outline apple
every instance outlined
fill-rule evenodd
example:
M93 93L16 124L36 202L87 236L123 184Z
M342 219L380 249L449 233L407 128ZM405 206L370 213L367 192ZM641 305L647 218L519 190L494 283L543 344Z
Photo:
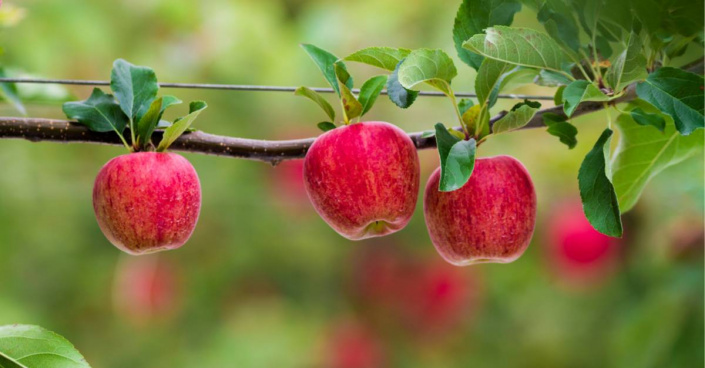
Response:
M618 258L618 248L619 240L600 233L593 228L585 216L580 202L567 202L555 208L549 218L546 237L548 259L553 271L562 283L568 283L575 286L595 284L610 274Z
M182 156L172 153L139 152L120 156L111 160L101 169L96 178L93 193L93 205L98 224L108 240L118 248L132 255L137 255L178 248L188 240L194 229L199 215L201 204L201 192L199 179L193 166Z
M484 262L509 263L521 256L528 246L533 234L536 216L536 196L532 181L525 167L514 158L507 155L476 159L473 173L469 180L463 187L451 192L439 192L440 167L430 177L425 188L424 203L424 215L431 240L439 254L448 262L457 266L461 266Z
M413 213L418 195L419 181L419 160L414 144L404 131L393 125L383 122L362 122L336 128L320 135L310 147L304 161L304 182L309 198L318 214L339 234L351 240L357 240L386 235L402 229L409 221Z
M326 342L325 354L325 364L322 366L333 368L373 368L386 366L383 346L376 336L364 325L358 322L352 321L345 321L334 326Z
M145 322L167 318L173 315L178 308L180 292L178 274L167 258L159 258L152 256L124 258L117 266L113 296L117 311L133 322Z

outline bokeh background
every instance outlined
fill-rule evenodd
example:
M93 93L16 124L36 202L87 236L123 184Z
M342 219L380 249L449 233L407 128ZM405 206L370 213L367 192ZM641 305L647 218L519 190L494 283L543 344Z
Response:
M576 177L580 162L602 130L612 110L575 119L579 132L577 148L570 150L539 128L491 138L480 150L482 157L508 153L522 161L534 178L539 204L535 238L524 256L512 264L456 268L442 262L427 236L420 204L406 229L383 239L348 242L325 225L309 204L301 183L301 160L272 167L261 163L185 153L200 175L204 196L201 217L192 239L179 250L141 257L125 256L105 240L94 219L90 197L94 178L103 163L125 151L120 147L2 140L0 148L0 324L21 323L41 325L70 339L94 367L575 367L690 367L702 365L703 356L703 158L701 154L665 171L648 185L638 205L624 217L626 237L615 242L590 232L580 211ZM120 58L156 69L159 81L323 86L325 81L298 43L313 43L341 56L366 46L441 47L454 57L460 74L454 83L455 91L472 91L474 72L456 58L450 33L458 2L365 0L343 3L332 0L188 0L60 1L4 1L0 13L0 62L10 74L53 78L108 79L113 59ZM324 115L310 102L287 93L270 93L170 90L183 100L204 99L210 104L195 127L214 134L269 139L314 136ZM407 111L398 109L382 96L368 117L393 123L408 131L429 130L435 122L454 123L453 111L447 99L421 98ZM30 116L62 118L61 101L85 98L90 94L90 87L20 86ZM423 182L439 163L435 150L421 151ZM357 85L380 71L360 65L349 64ZM527 8L515 17L515 25L536 26L535 15ZM528 86L518 92L551 95L552 89ZM676 65L702 56L702 49L692 49ZM2 116L17 116L11 105L1 104ZM186 114L187 104L174 108L169 118ZM517 101L500 101L495 110L510 108Z

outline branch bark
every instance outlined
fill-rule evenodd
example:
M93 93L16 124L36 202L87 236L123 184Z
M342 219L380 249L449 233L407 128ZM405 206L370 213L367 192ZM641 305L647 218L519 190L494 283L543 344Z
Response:
M262 161L275 165L284 160L303 158L315 138L291 140L260 140L214 135L198 131L183 134L170 146L170 150ZM33 142L50 141L64 143L83 143L117 145L121 147L122 143L114 132L102 133L92 132L84 126L72 121L36 118L0 117L0 139L4 138L25 139ZM553 113L564 116L562 105L539 111L523 129L544 127L542 115L546 113ZM418 150L436 147L435 137L422 138L422 131L408 134ZM584 102L577 107L572 117L583 115L603 109L605 105L601 102ZM623 96L611 102L613 104L631 101L636 98L635 85L631 85ZM703 59L684 67L696 73L703 73ZM155 131L151 139L155 145L161 140L163 131ZM503 112L490 119L491 126L507 113ZM454 129L460 130L460 126Z

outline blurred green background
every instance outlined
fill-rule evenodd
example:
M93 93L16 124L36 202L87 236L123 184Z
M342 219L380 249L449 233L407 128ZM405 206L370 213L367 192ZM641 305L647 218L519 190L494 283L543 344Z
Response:
M580 218L567 225L561 219L576 218L578 165L606 124L607 111L575 119L579 143L572 151L539 128L491 138L480 151L482 157L508 153L522 161L534 179L539 203L536 235L524 256L512 264L455 268L441 262L426 233L420 201L410 226L392 236L354 243L341 238L320 219L308 203L300 181L300 160L274 168L261 163L185 153L200 175L203 193L202 215L190 241L179 250L141 257L126 256L108 243L97 226L90 201L94 177L106 161L125 152L121 147L0 140L0 325L14 323L37 324L61 334L75 344L93 367L468 367L691 367L703 364L703 201L703 155L667 170L650 183L636 208L625 216L625 239L614 243L586 230ZM108 79L113 59L120 58L154 68L161 82L186 82L323 86L325 81L298 43L313 43L341 56L366 46L442 48L454 57L459 70L455 91L472 91L474 72L456 58L450 33L458 3L398 0L361 0L346 3L330 0L187 0L59 1L4 1L0 13L1 63L13 74L53 78ZM202 99L210 103L195 127L216 135L276 139L314 136L324 115L311 103L292 94L187 90L170 90L182 100ZM422 97L407 111L398 109L382 96L368 118L392 122L408 131L429 130L435 122L454 123L454 113L447 99ZM41 91L37 99L88 98L90 87L22 89L26 96ZM63 118L60 102L27 103L29 116ZM435 150L420 151L423 182L438 164ZM350 63L357 84L380 71ZM525 8L515 19L515 25L536 26L535 14ZM579 240L577 261L564 237L574 228ZM529 85L518 92L550 95L553 90ZM186 103L171 110L170 119L187 113ZM17 116L11 105L1 104L2 116ZM700 48L683 56L681 63L703 55ZM496 111L510 107L517 101L499 101Z

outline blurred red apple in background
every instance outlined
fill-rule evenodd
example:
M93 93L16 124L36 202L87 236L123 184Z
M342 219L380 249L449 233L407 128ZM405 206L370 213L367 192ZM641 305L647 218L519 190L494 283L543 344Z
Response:
M419 337L437 336L457 330L463 330L462 323L470 318L474 313L479 292L477 280L469 274L467 270L461 269L440 261L433 261L419 264L412 268L406 278L406 286L400 301L400 312L403 316L407 325L413 330L420 333Z
M419 162L415 146L404 131L393 125L383 122L361 122L332 129L318 137L309 149L304 162L304 182L309 197L318 214L337 232L348 239L355 240L386 235L402 229L408 222L413 214L418 196L419 180Z
M201 191L199 179L195 170L187 159L175 153L139 152L116 157L105 164L96 177L93 192L93 205L97 221L106 238L118 248L132 255L137 255L178 248L188 240L194 229L199 216L201 204Z
M329 368L368 368L385 367L385 359L383 346L378 338L365 326L355 321L345 321L334 326L325 345L325 362L323 366Z
M586 286L601 281L610 274L618 259L618 252L619 240L600 233L593 228L585 216L580 202L570 201L555 208L550 215L547 228L547 249L549 261L560 282L574 286Z
M459 331L463 330L462 324L473 316L476 310L481 292L479 279L477 274L468 270L455 267L439 260L422 257L412 257L392 247L384 247L377 244L367 244L359 248L352 271L352 292L366 308L362 312L373 314L381 324L390 324L394 329L403 328L421 338L428 336L435 338L455 330Z
M133 322L140 323L146 323L157 320L164 320L174 315L178 308L180 297L179 279L175 270L167 258L160 258L157 254L138 258L133 257L123 258L116 269L113 297L114 303L119 314Z
M427 183L424 199L424 213L427 227L432 242L441 256L452 265L461 266L484 262L505 263L512 262L522 255L530 243L534 230L536 214L536 196L531 178L522 164L517 160L507 155L476 159L473 173L468 182L458 190L447 192L439 192L440 167L433 173Z

